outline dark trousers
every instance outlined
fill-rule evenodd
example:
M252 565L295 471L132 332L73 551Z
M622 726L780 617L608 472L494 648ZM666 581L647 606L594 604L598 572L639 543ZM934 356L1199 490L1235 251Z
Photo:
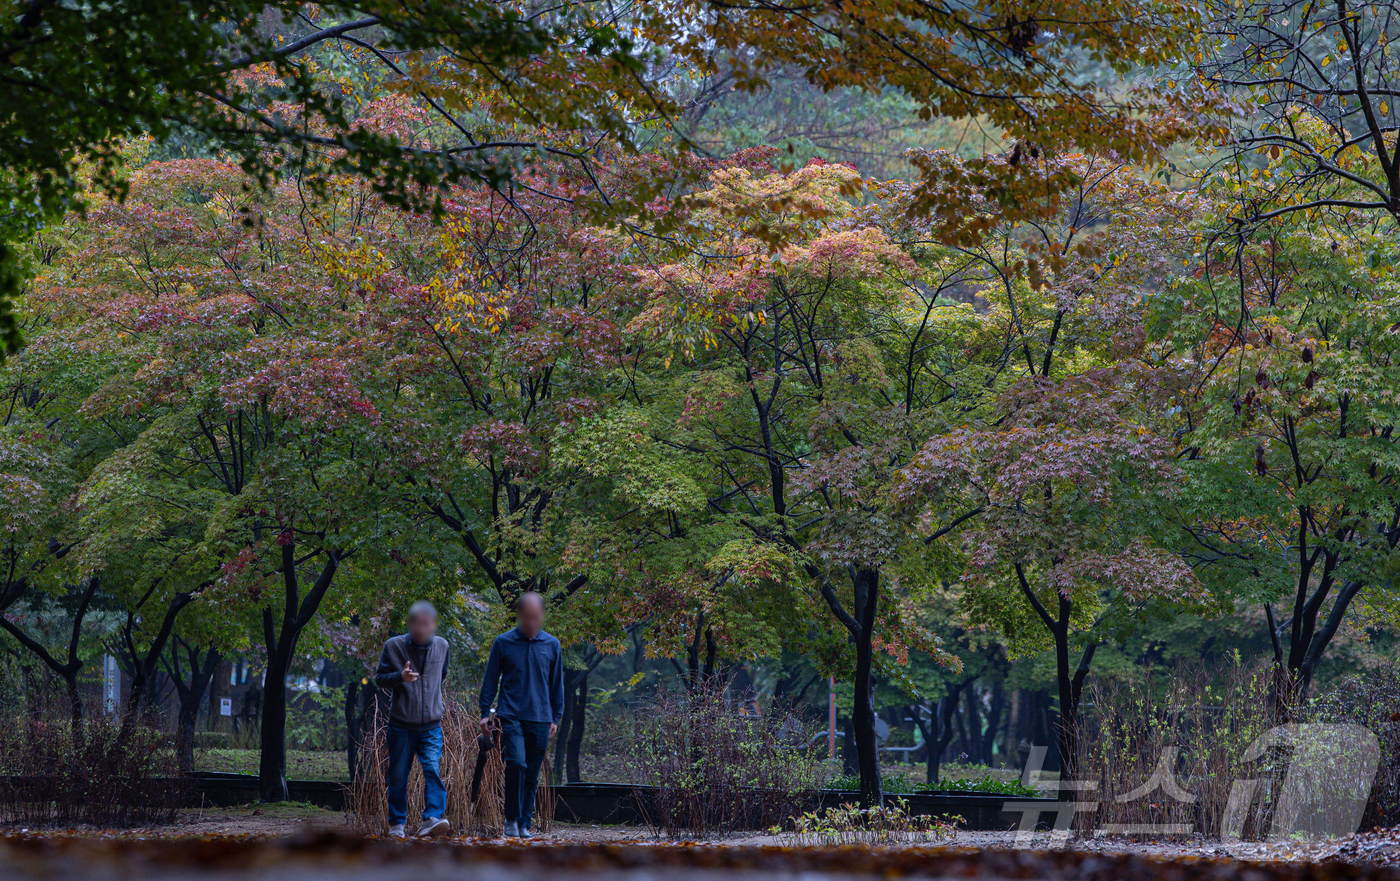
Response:
M446 805L445 787L439 775L439 763L442 747L442 727L423 730L404 729L390 724L387 731L387 749L389 754L388 783L389 822L391 826L405 823L407 814L407 786L413 760L416 754L424 777L424 819L438 819L444 816Z
M547 751L550 722L532 722L501 718L502 730L502 753L505 766L505 793L504 812L506 821L515 821L528 830L531 821L540 768Z

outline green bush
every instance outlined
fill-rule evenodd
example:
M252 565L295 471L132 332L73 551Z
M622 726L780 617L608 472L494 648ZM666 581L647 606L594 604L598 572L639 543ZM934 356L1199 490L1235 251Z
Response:
M998 779L988 774L976 779L953 780L945 779L935 784L913 782L903 778L886 776L882 778L882 788L885 792L902 794L947 792L952 793L993 794L1017 797L1038 797L1041 793L1018 782ZM858 791L860 787L859 777L855 775L846 775L833 778L826 784L826 789L842 791Z
M1023 785L1018 781L1011 781L994 778L989 774L976 779L944 780L936 784L917 783L908 791L915 792L942 792L996 794L1017 797L1036 797L1043 794L1034 789Z
M223 731L196 731L194 735L194 746L198 749L229 749L232 745L233 736L231 732Z

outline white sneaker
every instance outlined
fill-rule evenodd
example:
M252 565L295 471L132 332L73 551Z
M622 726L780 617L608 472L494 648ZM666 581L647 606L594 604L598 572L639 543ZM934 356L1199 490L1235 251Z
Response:
M502 836L508 838L519 837L520 832L517 821L505 821Z
M418 837L436 837L450 833L450 823L444 818L436 818L434 819L425 819L421 827L418 832Z
M406 838L405 827L403 823L392 825L389 829L388 835L392 838L402 839Z

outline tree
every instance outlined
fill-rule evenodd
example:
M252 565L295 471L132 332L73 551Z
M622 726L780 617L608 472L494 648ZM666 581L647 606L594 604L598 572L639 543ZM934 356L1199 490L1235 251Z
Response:
M1168 148L1184 139L1219 131L1208 115L1217 101L1189 76L1169 87L1141 73L1182 65L1193 55L1201 21L1199 9L1188 4L1057 0L1030 10L1013 1L975 5L861 2L705 4L708 40L682 40L675 50L698 70L726 70L737 89L760 91L793 67L826 92L849 88L901 93L917 106L920 118L979 119L1000 133L1011 149L956 162L939 153L914 158L919 174L912 210L936 221L945 243L974 244L980 237L987 215L965 211L967 197L974 192L986 197L988 213L1007 224L1053 216L1054 206L1044 198L1063 194L1081 185L1080 168L1061 160L1083 150L1149 166L1161 160ZM657 40L672 21L661 6L648 33ZM1053 251L1041 256L1054 267L1060 259Z
M288 173L307 186L320 186L307 167L319 167L332 176L356 175L367 181L390 203L417 209L439 206L444 186L466 181L504 188L521 161L559 155L587 165L589 152L558 133L590 131L626 148L633 144L633 122L626 107L665 114L669 105L664 92L649 87L645 63L655 53L636 44L614 10L598 2L549 11L485 2L424 4L227 0L214 4L121 2L71 5L43 0L10 0L0 35L0 116L8 120L12 135L0 149L4 202L14 206L0 230L0 342L11 349L19 340L9 309L23 273L15 243L86 202L89 191L120 199L127 193L122 142L147 135L176 157L225 155L264 185ZM358 124L366 93L378 98L386 91L397 93L440 121L435 144L412 143L400 133ZM472 110L483 99L494 108L490 118Z
M94 383L86 361L60 346L36 346L0 365L4 402L0 425L0 628L65 684L74 739L83 741L84 707L78 680L87 653L93 646L93 626L107 600L97 574L75 563L75 549L83 543L80 520L69 501L84 477L112 449L112 440L79 416L77 408ZM15 316L27 329L66 324L71 315L40 296L25 301ZM35 262L47 270L64 237L49 230L31 244ZM55 648L53 638L61 633L62 649Z
M667 76L726 71L738 89L759 91L797 69L817 88L903 92L923 118L984 119L1014 143L1010 164L975 160L951 178L998 192L998 212L1022 217L1037 204L1027 195L1072 186L1072 177L1025 171L1075 145L1149 162L1200 127L1198 89L1162 90L1147 82L1118 87L1090 76L1102 68L1121 75L1181 62L1189 54L1198 17L1190 4L1157 1L1145 15L1137 3L1060 0L1032 15L1006 1L973 8L871 2L737 6L698 0L630 7L591 1L560 7L473 2L453 4L221 2L216 7L122 2L93 6L16 0L0 48L5 79L0 110L17 128L0 159L7 172L9 203L34 207L10 216L0 240L19 241L82 201L88 185L112 197L125 194L121 140L146 135L182 156L224 153L265 184L286 173L316 187L309 165L366 178L393 204L440 208L445 186L471 180L508 193L519 166L549 156L575 163L593 183L585 195L563 194L598 216L629 224L641 208L648 227L667 229L673 216L646 211L649 195L623 203L598 182L590 157L604 140L627 153L669 144L650 138L657 125L679 120L691 95ZM438 138L418 145L356 123L363 96L377 88L392 90L434 116ZM938 213L952 235L976 229L980 221L964 224L943 162L923 160L921 210ZM22 271L12 247L0 255L0 303L14 298ZM6 345L17 343L12 321L4 324Z
M162 658L178 697L175 747L180 769L184 773L192 773L194 768L195 726L199 709L215 673L224 656L213 645L202 649L177 636L170 643L168 658ZM187 666L182 668L182 655Z
M1301 0L1283 3L1216 3L1205 18L1206 54L1196 56L1197 76L1210 88L1235 97L1243 106L1230 148L1222 154L1221 172L1235 178L1257 177L1261 169L1256 154L1289 161L1267 163L1273 186L1237 192L1238 202L1229 219L1239 233L1269 235L1266 228L1273 219L1323 208L1363 211L1400 219L1400 155L1395 146L1397 81L1390 47L1398 5L1391 0L1373 4Z
M1173 260L1172 242L1160 232L1186 220L1191 202L1143 180L1120 162L1070 156L1082 185L1061 199L1055 219L1001 232L1003 266L1017 258L1014 234L1031 234L1043 250L1059 252L1058 269L1026 287L1005 270L983 294L1001 307L985 312L981 322L1002 344L1002 366L983 387L981 420L931 437L903 471L895 495L917 517L951 517L957 512L975 512L960 522L967 556L963 585L970 621L993 624L1018 652L1047 646L1054 651L1059 710L1057 738L1065 778L1075 775L1078 698L1098 645L1107 634L1119 634L1153 601L1188 602L1196 599L1195 579L1154 530L1158 504L1174 480L1169 446L1153 434L1165 381L1142 361L1143 288Z
M520 594L533 589L549 597L556 610L588 583L588 559L577 569L560 557L567 542L568 511L578 502L570 474L553 471L553 446L586 415L599 409L617 394L607 385L608 373L622 362L617 323L631 304L618 287L624 273L615 244L592 230L585 210L528 192L508 201L483 188L456 191L440 234L424 244L432 254L400 295L381 304L376 323L366 329L365 344L393 352L384 400L375 402L393 430L387 432L405 507L420 511L449 533L466 567L509 610Z
M1173 429L1188 480L1182 514L1185 552L1206 581L1222 594L1263 608L1279 676L1275 712L1293 719L1333 641L1349 620L1386 619L1400 514L1391 462L1396 415L1389 400L1395 377L1392 221L1363 222L1361 215L1308 217L1297 213L1275 219L1265 240L1233 236L1201 239L1198 261L1174 288L1163 292L1153 339L1163 358L1181 372ZM1221 215L1235 211L1234 192L1225 191L1217 214L1202 219L1203 229L1220 229ZM1239 198L1274 185L1264 175ZM1294 158L1277 160L1295 168Z
M1013 387L997 428L954 433L929 441L911 466L902 494L927 497L947 492L972 496L958 504L977 504L983 511L965 530L970 559L964 598L971 620L992 625L1020 652L1049 645L1054 654L1059 708L1057 739L1063 779L1076 779L1077 717L1083 682L1100 641L1133 628L1155 600L1185 604L1196 598L1195 578L1185 563L1153 540L1154 498L1173 484L1169 448L1130 417L1144 379L1116 369L1077 375L1057 385L1042 383ZM1077 661L1072 657L1078 641L1082 650Z
M895 469L920 445L946 396L929 390L940 382L916 331L961 267L939 266L927 276L872 218L860 215L845 199L863 184L849 167L816 162L785 175L759 165L718 169L707 188L690 199L709 236L688 242L679 260L642 273L650 294L647 307L631 326L641 341L657 340L641 399L653 412L611 456L637 449L649 428L651 446L672 450L674 479L663 485L702 495L711 547L702 570L718 584L734 584L744 609L770 584L803 596L806 612L836 624L811 645L828 669L853 668L853 722L865 804L881 802L871 685L882 655L895 667L911 647L941 656L928 635L913 623L903 600L930 576L926 549L940 530L892 516L885 496ZM675 537L688 541L698 529ZM770 252L767 240L784 244Z
M0 627L42 662L48 670L63 681L70 708L71 735L76 749L80 749L85 741L85 708L78 680L79 674L83 668L84 631L100 582L98 578L93 577L69 589L62 599L62 605L67 606L60 618L67 624L63 649L57 653L52 652L37 635L29 632L25 627L26 617L9 612L0 618ZM31 615L38 610L31 601L29 611Z
M123 571L138 612L143 591L169 591L172 605L196 594L261 641L267 653L261 773L264 798L285 799L285 680L333 585L367 586L346 561L393 551L385 537L412 533L381 495L389 482L376 441L379 419L364 388L373 385L379 363L359 346L359 323L377 298L389 296L392 277L372 258L372 279L336 237L290 188L262 194L247 190L242 172L220 162L188 161L150 164L132 181L132 198L72 220L92 239L86 250L65 255L53 290L88 307L87 319L54 335L102 356L106 381L83 403L83 413L119 434L125 443L94 469L79 493L86 530L81 559L91 571ZM365 183L336 189L337 201L316 203L329 214L356 216L359 239L389 243L411 216L383 208ZM144 668L154 667L174 629L163 625L139 654Z

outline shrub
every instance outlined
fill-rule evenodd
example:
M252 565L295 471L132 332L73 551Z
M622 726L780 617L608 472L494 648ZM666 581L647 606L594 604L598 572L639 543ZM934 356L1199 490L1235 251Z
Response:
M113 827L173 822L183 794L176 758L168 734L134 722L124 730L119 718L100 716L86 719L76 737L70 722L12 718L0 719L0 822L69 827L84 824Z
M913 781L900 777L882 777L882 788L884 792L913 794L918 793L985 793L1010 796L1020 798L1041 796L1037 790L1024 786L1017 781L1001 780L985 774L979 778L958 780L946 779L934 784ZM838 791L858 791L860 787L859 777L855 775L843 775L829 779L824 785L825 789Z
M1362 829L1388 828L1400 825L1400 666L1392 665L1369 671L1364 675L1344 678L1322 693L1309 711L1321 721L1362 724L1377 735L1381 752L1378 770L1362 822Z
M193 744L196 749L228 749L233 747L233 733L226 731L195 731Z
M897 799L883 807L866 809L850 804L820 812L807 812L793 819L791 830L779 832L798 846L845 846L849 845L880 846L942 840L952 837L958 819L911 815L906 801Z
M1092 679L1085 689L1080 759L1081 777L1098 783L1097 810L1076 815L1083 828L1151 826L1160 834L1203 834L1218 837L1234 780L1261 776L1259 767L1246 767L1242 757L1251 743L1273 725L1270 710L1272 672L1266 667L1252 669L1234 665L1217 668L1193 665L1167 670L1149 670L1137 681ZM1165 762L1166 784L1140 796L1128 796L1152 779ZM1263 823L1260 805L1246 831ZM1180 800L1169 789L1175 785L1191 800Z
M320 691L305 691L289 704L286 731L287 748L303 750L344 750L347 746L343 710L345 689L327 688Z
M940 792L1005 795L1018 798L1037 797L1043 794L1014 780L1006 780L995 778L988 774L975 779L943 780L936 784L920 783L913 784L908 791L917 793L930 792Z
M662 691L652 700L637 707L627 722L619 726L617 750L632 781L653 788L650 792L639 790L638 799L652 827L665 833L719 834L772 827L812 806L820 782L819 763L803 753L804 729L796 715L773 708L761 716L744 710L746 701L733 700L723 682L713 681L687 692Z

